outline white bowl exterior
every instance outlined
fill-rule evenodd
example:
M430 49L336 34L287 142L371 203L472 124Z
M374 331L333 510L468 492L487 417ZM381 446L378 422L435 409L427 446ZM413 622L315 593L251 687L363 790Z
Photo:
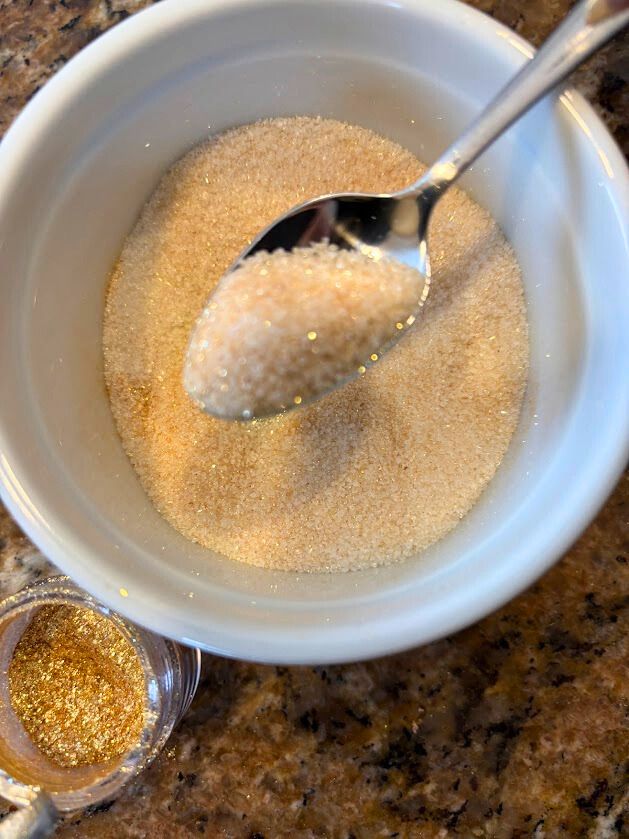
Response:
M529 46L507 29L454 0L408 0L390 5L380 0L235 0L228 2L166 0L118 26L70 62L23 111L0 148L0 291L3 303L0 313L0 473L3 499L27 532L58 566L94 594L130 618L158 632L227 655L263 661L298 663L345 661L395 651L452 632L501 605L549 567L589 521L610 490L626 459L629 436L629 293L627 281L627 175L624 161L591 110L574 94L542 103L482 157L463 185L495 215L514 244L524 272L532 342L531 375L523 418L504 464L476 507L454 532L415 560L389 567L342 575L301 575L257 569L216 556L182 538L154 510L126 459L112 420L102 377L101 322L107 277L125 236L164 169L198 140L214 132L263 117L311 113L364 124L403 143L427 161L436 155L531 54Z

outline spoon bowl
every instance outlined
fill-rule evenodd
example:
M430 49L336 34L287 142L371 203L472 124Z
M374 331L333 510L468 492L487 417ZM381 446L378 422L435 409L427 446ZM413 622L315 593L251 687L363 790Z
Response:
M430 269L426 237L428 213L420 214L424 203L411 196L392 194L373 195L356 193L347 193L320 197L297 206L263 230L237 261L237 265L244 259L260 251L272 252L277 249L291 250L297 247L305 247L325 240L341 249L355 249L372 259L393 258L420 272L425 277L425 291L418 306L426 299L430 282Z
M410 329L427 297L430 285L430 267L425 236L419 223L420 203L414 197L376 196L351 193L325 196L295 207L259 235L246 252L221 279L196 324L188 348L184 377L185 389L202 409L218 418L242 420L261 419L314 401L363 374Z

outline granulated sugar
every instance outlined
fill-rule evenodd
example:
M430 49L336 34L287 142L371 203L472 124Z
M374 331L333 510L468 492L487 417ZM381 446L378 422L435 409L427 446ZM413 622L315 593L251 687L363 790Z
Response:
M396 561L414 554L449 532L473 505L494 474L506 450L518 421L527 374L528 340L520 272L512 250L489 215L458 189L448 193L437 208L431 227L432 289L421 315L402 341L360 378L312 405L272 419L243 424L215 419L201 412L182 387L183 363L192 328L216 282L259 230L296 204L320 194L335 192L386 192L404 187L419 177L423 167L411 153L365 129L323 119L295 118L267 121L228 132L193 149L165 175L126 242L109 288L104 329L105 372L113 411L125 449L157 509L184 535L230 558L257 565L304 571L348 570Z
M418 271L396 260L374 259L355 250L341 250L333 245L321 243L291 251L257 252L224 277L195 326L184 372L186 390L212 415L234 419L248 419L276 413L289 406L304 404L350 378L363 374L395 336L399 337L415 320L426 280Z

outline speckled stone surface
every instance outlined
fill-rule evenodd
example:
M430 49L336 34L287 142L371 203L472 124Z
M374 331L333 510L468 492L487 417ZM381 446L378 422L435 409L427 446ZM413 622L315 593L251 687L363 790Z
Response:
M536 585L499 612L458 635L411 652L363 664L322 668L275 668L205 657L203 682L192 707L160 758L117 802L63 826L60 837L232 837L236 839L314 838L433 837L586 837L598 839L627 835L629 734L626 715L629 682L626 614L629 603L629 479L626 475L600 515L569 553ZM151 2L143 0L0 0L0 130L5 130L27 100L67 59L108 27ZM626 37L613 44L577 75L576 84L589 96L626 151L629 144L629 54ZM475 0L474 4L538 44L572 5L566 0ZM51 569L0 508L0 594L14 590Z

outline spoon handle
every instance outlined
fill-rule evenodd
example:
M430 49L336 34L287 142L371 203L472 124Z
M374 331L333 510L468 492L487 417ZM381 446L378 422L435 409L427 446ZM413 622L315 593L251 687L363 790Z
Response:
M585 0L578 4L526 65L506 86L457 140L448 148L415 185L404 191L403 195L420 195L430 207L443 193L480 155L496 139L541 98L625 26L629 23L629 0Z

